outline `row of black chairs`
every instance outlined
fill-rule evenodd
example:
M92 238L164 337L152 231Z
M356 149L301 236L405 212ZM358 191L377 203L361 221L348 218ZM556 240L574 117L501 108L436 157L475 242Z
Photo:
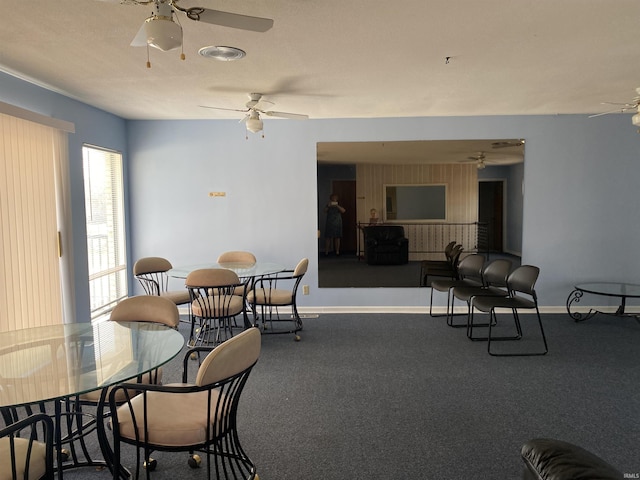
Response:
M439 272L431 270L430 275L437 278L430 280L431 293L429 314L433 317L442 316L433 312L433 304L434 292L442 292L447 294L446 321L448 326L455 328L466 328L467 337L473 341L487 341L488 354L495 356L518 356L545 355L549 351L540 314L535 286L540 272L538 267L531 265L522 265L512 269L512 262L507 259L496 259L487 263L483 254L470 254L465 257L449 271L443 270ZM543 346L541 350L501 353L492 348L492 342L522 339L523 334L521 320L519 314L519 310L533 310L536 315ZM516 331L511 335L495 335L494 330L498 322L497 310L511 310ZM456 299L466 303L467 313L455 314L455 303ZM488 318L483 322L477 322L476 312L488 313ZM476 332L479 327L488 328L487 336L478 336ZM455 323L454 318L461 315L466 317L466 322Z

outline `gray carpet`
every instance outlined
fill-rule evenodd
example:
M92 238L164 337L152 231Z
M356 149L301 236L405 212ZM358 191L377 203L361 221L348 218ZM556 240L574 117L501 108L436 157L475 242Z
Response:
M554 437L580 445L601 456L625 473L640 474L640 324L631 318L622 319L600 315L578 325L565 315L545 315L544 320L550 351L545 357L496 358L487 355L485 342L469 342L463 330L446 327L444 319L421 315L346 315L334 314L306 320L301 342L294 342L291 335L264 335L261 359L251 374L241 402L239 435L248 454L256 463L261 480L429 479L440 480L477 479L521 479L522 467L519 451L524 441L536 437ZM153 479L206 478L206 470L191 470L186 464L186 454L156 452L159 463ZM504 342L504 348L539 348L532 316L525 315L523 321L524 334L532 341ZM64 476L70 478L108 478L107 473L84 468ZM164 369L167 381L179 381L177 360Z

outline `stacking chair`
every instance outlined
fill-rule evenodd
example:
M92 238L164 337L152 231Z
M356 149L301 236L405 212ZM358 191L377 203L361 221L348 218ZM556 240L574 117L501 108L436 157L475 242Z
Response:
M272 275L257 279L252 289L247 296L247 301L251 306L254 316L254 325L258 326L262 320L262 332L267 333L293 333L295 340L299 342L300 336L296 333L302 330L303 324L297 309L297 292L301 281L307 270L309 261L303 257L293 270L289 269ZM290 317L286 319L280 316L278 307L290 306L292 310ZM274 322L293 322L292 329L274 329Z
M0 430L0 478L9 480L54 479L53 455L53 444L54 424L52 419L44 413L37 413L11 424Z
M246 315L245 304L244 286L235 272L222 268L208 268L195 270L188 275L185 282L190 295L191 324L190 341L190 346L214 346L225 341L233 336L231 321L239 314ZM235 294L240 286L243 296ZM196 331L196 319L199 323Z
M458 267L461 255L464 250L462 245L456 244L449 254L448 260L442 263L440 263L429 265L427 261L421 263L421 285L429 287L430 285L429 277L443 277L449 279L458 279Z
M482 286L482 274L485 261L484 255L478 254L470 254L460 261L458 268L458 279L436 279L431 282L431 289L429 313L431 317L443 316L434 314L432 310L433 304L433 295L434 291L444 292L447 293L447 305L446 316L448 325L454 327L462 327L466 325L453 325L453 288L467 286L476 287Z
M201 461L195 451L206 453L207 478L212 479L212 469L216 479L241 479L245 480L257 478L255 465L247 455L240 444L237 427L238 404L249 374L260 356L261 336L258 328L249 328L211 350L200 365L194 383L188 383L187 373L191 349L184 357L182 383L161 386L153 385L141 386L124 384L113 389L110 396L110 406L113 413L112 418L114 465L114 479L118 479L120 469L123 443L136 446L136 478L140 478L140 450L147 459L153 450L176 451L189 451L189 466L198 467ZM131 398L128 393L132 388L139 388L143 393ZM122 405L118 400L119 395L125 395L127 401ZM146 478L150 479L150 469L146 469Z
M171 263L166 259L161 257L144 257L135 262L133 269L134 276L138 279L146 294L165 297L173 302L177 305L188 305L190 302L190 297L187 289L177 290L169 290L169 279L167 272L173 268Z
M531 265L524 265L516 268L507 279L508 297L476 297L473 305L475 309L489 314L494 321L489 323L488 335L486 339L488 343L488 354L495 356L527 356L544 355L549 352L538 306L537 296L534 287L539 275L539 268ZM491 342L498 340L520 340L522 336L522 330L518 313L520 309L531 309L535 310L542 340L544 345L543 350L523 353L496 353L491 351ZM506 336L492 337L492 323L496 323L496 308L506 308L512 310L516 332L515 336Z
M508 295L506 280L511 270L512 262L506 259L496 259L487 264L484 268L482 274L482 286L472 286L468 285L453 287L452 295L451 311L454 307L454 302L456 298L467 303L467 320L466 324L468 337L473 340L472 330L474 326L471 315L472 307L475 297L482 296L488 296L503 297ZM488 326L485 324L476 326Z

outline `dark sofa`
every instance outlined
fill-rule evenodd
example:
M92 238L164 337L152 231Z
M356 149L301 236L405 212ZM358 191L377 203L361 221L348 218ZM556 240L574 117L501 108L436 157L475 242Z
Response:
M365 252L366 264L389 265L407 264L408 260L408 240L404 234L404 227L397 225L376 225L364 227Z

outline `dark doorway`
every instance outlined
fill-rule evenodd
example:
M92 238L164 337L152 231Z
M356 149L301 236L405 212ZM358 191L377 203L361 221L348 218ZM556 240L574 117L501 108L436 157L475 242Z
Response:
M479 181L479 214L478 218L481 225L486 225L486 230L480 229L481 234L479 236L478 244L479 251L503 253L503 219L504 197L504 181Z
M341 251L345 253L355 253L357 248L356 208L356 184L355 180L332 180L332 192L339 196L339 204L346 209L342 217L343 221L343 235L341 243Z

